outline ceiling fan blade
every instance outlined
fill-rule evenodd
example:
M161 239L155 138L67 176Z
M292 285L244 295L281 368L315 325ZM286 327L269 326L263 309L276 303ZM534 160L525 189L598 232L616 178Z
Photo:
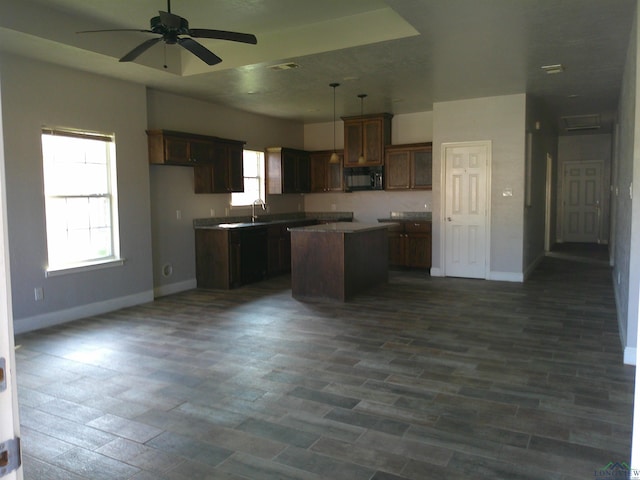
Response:
M218 39L253 44L257 44L257 39L255 35L229 31L205 29L189 29L189 35L196 38L203 38Z
M222 59L200 44L194 40L190 38L178 38L178 43L183 47L188 50L209 65L214 65L220 63Z
M150 33L154 33L153 31L146 29L102 29L100 30L95 30L79 31L75 32L78 34L85 33L91 33L112 32L137 32Z
M161 41L163 37L153 38L148 40L144 42L139 45L122 57L119 61L122 62L127 62L132 61L145 51L155 44Z
M182 20L180 16L173 14L169 12L159 11L160 19L162 23L167 27L171 29L180 29Z

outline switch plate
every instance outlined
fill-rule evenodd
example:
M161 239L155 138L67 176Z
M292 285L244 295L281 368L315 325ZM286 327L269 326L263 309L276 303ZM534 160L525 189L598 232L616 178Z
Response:
M34 295L35 301L42 301L44 297L43 294L43 288L41 287L35 287L34 290Z

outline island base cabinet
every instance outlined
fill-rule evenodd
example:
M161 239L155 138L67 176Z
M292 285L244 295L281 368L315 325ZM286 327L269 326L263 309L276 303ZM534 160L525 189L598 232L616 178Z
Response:
M302 300L329 300L346 301L362 291L388 281L388 263L387 256L388 242L386 229L372 231L348 233L334 232L318 232L299 230L291 231L292 297Z

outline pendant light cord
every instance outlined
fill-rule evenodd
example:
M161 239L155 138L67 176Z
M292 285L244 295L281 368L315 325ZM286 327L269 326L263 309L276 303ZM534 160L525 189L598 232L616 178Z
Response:
M330 163L338 163L339 161L336 150L336 87L341 85L338 83L331 83L330 85L333 89L333 152L330 158Z

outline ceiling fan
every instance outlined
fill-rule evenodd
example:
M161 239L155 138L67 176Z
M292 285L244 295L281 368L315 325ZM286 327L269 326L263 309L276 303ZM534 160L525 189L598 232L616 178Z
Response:
M152 46L161 41L171 45L178 44L199 58L208 65L214 65L219 63L223 60L193 38L204 38L225 40L253 44L258 44L255 35L229 31L206 29L190 29L187 19L171 13L171 0L167 0L167 11L159 11L159 16L150 18L150 29L116 29L81 31L76 33L89 33L123 31L131 31L157 34L161 37L152 38L142 43L120 58L119 62L131 62Z

